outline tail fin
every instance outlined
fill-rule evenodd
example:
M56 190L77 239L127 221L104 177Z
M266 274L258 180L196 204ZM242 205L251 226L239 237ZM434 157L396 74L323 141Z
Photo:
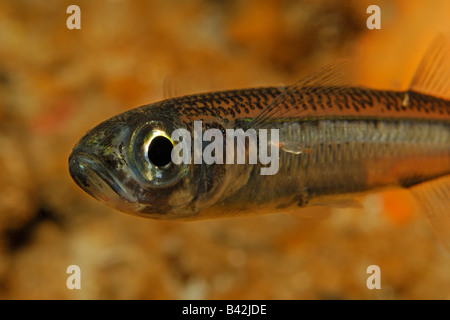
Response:
M450 47L446 38L442 35L438 35L429 47L419 65L410 85L410 90L438 97L443 99L450 100ZM421 208L426 214L434 232L447 249L450 251L450 174L436 179L413 186L411 189L413 195L418 202Z

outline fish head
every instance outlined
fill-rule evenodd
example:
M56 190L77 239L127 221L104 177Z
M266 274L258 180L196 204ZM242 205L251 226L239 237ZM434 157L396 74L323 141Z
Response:
M174 130L183 128L191 132L193 130L189 123L182 121L176 108L159 103L138 108L118 115L98 125L86 133L74 147L69 158L69 171L74 181L87 193L109 206L126 213L155 219L188 219L197 215L214 200L218 198L224 170L224 166L187 163L176 164L172 161L171 154L175 144L171 137Z

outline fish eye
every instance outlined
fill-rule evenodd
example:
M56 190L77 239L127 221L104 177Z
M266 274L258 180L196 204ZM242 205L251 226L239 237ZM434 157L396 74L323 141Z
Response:
M146 160L150 165L156 169L162 169L171 163L171 154L174 144L171 139L166 133L165 131L156 129L149 132L143 142L143 155Z
M171 140L167 137L163 135L161 135L153 138L150 142L148 149L148 159L154 166L159 167L163 167L167 165L171 162L171 153L173 148L173 144Z
M130 164L132 172L141 185L152 188L171 186L182 178L189 169L189 165L182 163L177 165L172 162L172 151L175 147L175 143L168 134L177 128L166 121L157 120L154 120L144 123L135 129L130 138L128 148Z

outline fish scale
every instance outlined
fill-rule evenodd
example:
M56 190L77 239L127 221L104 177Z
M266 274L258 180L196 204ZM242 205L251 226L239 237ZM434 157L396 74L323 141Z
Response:
M411 91L399 91L375 90L356 87L350 88L340 88L337 96L327 94L327 88L317 88L315 93L308 92L304 93L300 91L284 102L284 107L288 112L284 117L289 119L289 110L294 109L303 109L306 115L321 110L319 116L339 117L354 116L362 117L435 119L440 120L450 119L449 101ZM219 94L201 94L184 97L170 101L170 106L174 106L178 113L184 117L211 116L233 120L246 118L250 119L258 113L266 106L272 102L274 98L281 94L286 88L267 87L250 90L232 90L223 92ZM405 95L409 96L407 105L404 104Z

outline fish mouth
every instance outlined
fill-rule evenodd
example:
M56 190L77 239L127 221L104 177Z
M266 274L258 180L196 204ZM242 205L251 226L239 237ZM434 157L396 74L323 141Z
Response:
M72 178L78 186L93 197L108 204L120 209L125 204L122 202L136 203L136 198L129 193L123 185L102 163L99 158L94 155L78 152L72 152L69 158L69 171Z

